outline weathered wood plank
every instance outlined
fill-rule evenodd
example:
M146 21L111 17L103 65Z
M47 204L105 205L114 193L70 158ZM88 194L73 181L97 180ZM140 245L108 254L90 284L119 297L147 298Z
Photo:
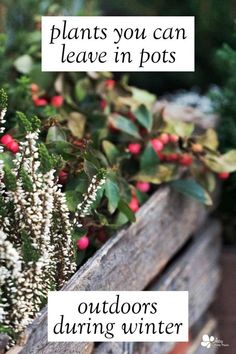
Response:
M4 354L5 353L5 349L9 342L9 338L8 335L4 334L5 333L0 333L0 354Z
M190 326L197 322L214 298L215 291L219 281L219 267L218 263L220 248L220 239L219 235L221 231L220 224L216 221L211 221L205 225L198 233L193 243L189 245L188 249L167 269L157 282L152 285L148 290L189 290L189 322ZM167 353L174 347L175 343L136 343L134 346L134 354L161 354ZM94 352L94 354L123 354L122 343L102 343Z
M137 213L137 221L126 229L123 230L111 239L72 277L63 290L72 290L76 291L83 290L143 290L150 282L163 268L171 258L187 240L189 236L195 229L201 225L207 214L206 209L201 205L195 201L172 191L167 186L158 190ZM54 343L47 344L47 311L30 328L31 333L25 349L22 350L21 354L28 353L49 353L48 348L53 348ZM77 353L85 353L84 348L77 342ZM73 344L67 343L66 346L68 353L72 350ZM58 348L58 354L64 351Z

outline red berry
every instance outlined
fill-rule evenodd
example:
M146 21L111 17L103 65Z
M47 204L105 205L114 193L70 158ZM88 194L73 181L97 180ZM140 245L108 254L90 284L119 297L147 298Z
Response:
M179 160L180 164L184 166L188 166L192 164L193 160L192 156L186 153L184 153L184 154L180 156Z
M39 90L39 86L37 84L33 83L31 85L31 92L34 93L38 92Z
M163 133L159 136L159 140L164 144L167 144L169 141L169 135L167 133Z
M161 152L157 152L158 157L160 161L164 161L166 158L166 154L165 154Z
M35 106L46 106L48 103L46 99L42 98L33 98L33 103L34 101Z
M76 245L77 243L77 248L80 250L84 250L88 248L89 244L89 239L86 235L84 236L78 240L77 239Z
M64 100L63 96L57 95L58 96L53 96L51 99L51 105L56 108L60 108L63 104Z
M174 161L172 162L177 161L178 161L179 157L180 156L176 153L170 153L166 155L166 160L171 162Z
M19 144L15 141L10 142L12 143L7 144L7 147L12 153L16 154L19 150Z
M141 149L141 145L138 143L130 143L128 146L128 150L131 154L136 155L140 154Z
M149 191L151 187L150 183L146 182L137 182L136 184L136 188L142 192L146 193L147 192Z
M139 206L139 204L137 198L134 196L133 196L130 201L129 204L130 209L135 213L137 210L138 212Z
M0 140L3 145L7 145L13 142L14 141L13 137L9 134L6 134L2 136Z
M169 141L173 143L177 143L179 141L179 137L175 134L170 134L169 137Z
M107 105L107 101L103 99L100 101L100 107L102 111L104 111Z
M62 170L59 172L59 181L61 184L65 184L67 182L68 178L68 173Z
M111 79L107 79L105 82L105 84L106 88L110 90L114 88L115 84L115 80Z
M229 178L230 174L231 173L225 172L220 172L222 173L218 173L218 175L219 179L223 180L227 180Z
M156 152L159 152L163 150L164 146L163 144L159 139L155 138L151 140L151 141L153 148Z

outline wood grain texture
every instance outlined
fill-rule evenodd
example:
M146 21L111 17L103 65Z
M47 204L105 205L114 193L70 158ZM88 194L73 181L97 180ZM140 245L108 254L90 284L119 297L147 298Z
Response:
M186 241L192 232L201 225L207 214L206 208L193 200L170 190L169 187L163 187L158 190L145 204L138 212L136 222L113 237L72 277L63 290L72 290L76 291L83 290L142 290L158 275L172 257L181 247ZM60 344L56 343L47 343L47 313L45 309L42 315L29 329L29 338L27 344L20 354L45 354L64 353L65 348L67 348L67 353L74 353L75 343ZM86 354L84 347L82 343L77 343L77 353Z
M185 252L176 259L166 270L157 282L152 285L148 290L189 290L189 323L191 327L202 315L207 309L213 300L219 280L219 268L220 238L221 229L220 224L216 221L210 221L198 232L193 243L189 245ZM174 343L136 343L134 346L134 354L161 354L168 353L174 347ZM94 354L123 354L122 343L102 343L94 352Z

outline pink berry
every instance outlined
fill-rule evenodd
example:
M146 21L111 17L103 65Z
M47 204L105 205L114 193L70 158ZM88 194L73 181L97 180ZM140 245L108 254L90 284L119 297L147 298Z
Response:
M192 164L193 160L192 156L186 153L182 154L184 155L181 155L179 160L180 164L184 166L188 166Z
M136 188L142 192L146 193L147 192L149 191L151 187L150 183L146 182L137 182L136 184Z
M34 98L33 101L36 107L37 106L46 106L48 103L46 99L42 98Z
M59 181L61 184L65 184L67 182L68 178L68 173L62 170L59 172Z
M89 239L86 235L82 237L78 240L77 239L76 245L77 243L77 248L80 250L84 250L88 248L89 244Z
M140 154L141 149L141 145L138 143L130 143L128 146L128 150L131 154L136 155Z
M51 105L56 108L60 108L63 104L64 100L63 96L57 95L58 96L53 96L51 99Z
M13 141L7 145L7 147L12 153L16 154L19 150L19 144L15 141Z
M153 148L156 152L159 152L163 150L164 146L163 144L159 139L155 138L151 140L151 141Z
M2 136L0 140L3 145L7 145L6 146L14 141L13 137L9 134L6 134Z
M159 137L159 139L164 145L168 143L169 141L169 135L166 133L162 133Z
M173 143L177 143L179 141L179 137L175 134L170 134L169 137L169 141Z
M114 88L115 84L115 80L111 79L107 79L105 82L105 84L106 88L110 90Z
M134 196L133 196L130 201L129 204L130 209L135 213L137 210L138 212L139 206L139 204L137 198Z
M222 173L218 173L218 175L219 179L223 180L227 180L229 178L230 174L231 173L225 172L220 172Z

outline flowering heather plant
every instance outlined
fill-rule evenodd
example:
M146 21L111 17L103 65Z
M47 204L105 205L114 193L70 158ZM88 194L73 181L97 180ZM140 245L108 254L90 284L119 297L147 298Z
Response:
M76 266L74 255L73 242L71 237L73 225L71 221L65 195L57 181L56 170L59 159L49 154L44 144L38 143L40 122L36 117L29 119L22 113L18 113L18 118L26 130L25 139L19 143L19 150L11 162L11 168L0 159L0 283L1 287L0 296L0 308L1 330L6 330L14 339L34 318L45 301L49 290L61 288L65 281L75 272ZM89 214L91 204L96 198L97 191L105 181L103 177L94 176L85 198L78 206L78 212L75 216L76 220ZM0 91L1 99L0 111L1 123L4 123L4 115L6 111L6 99L5 92ZM1 158L5 156L2 152ZM81 224L76 226L81 228Z

